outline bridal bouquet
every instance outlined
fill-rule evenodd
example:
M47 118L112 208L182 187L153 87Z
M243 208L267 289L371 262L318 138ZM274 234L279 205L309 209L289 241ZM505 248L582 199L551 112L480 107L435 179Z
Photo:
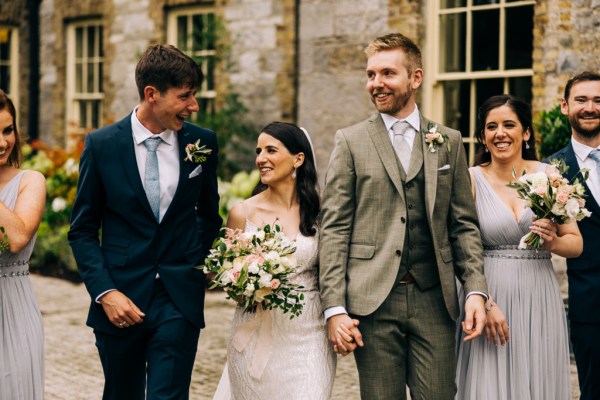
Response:
M302 286L290 283L289 277L295 270L297 264L294 254L296 250L294 242L286 238L278 225L274 224L257 228L255 232L243 232L226 228L222 229L222 236L216 240L202 268L205 273L217 275L209 284L210 288L220 287L247 312L256 312L256 307L260 306L264 309L280 308L285 313L290 313L292 318L300 315L302 311L304 295L296 293Z
M584 187L576 177L572 182L562 176L569 169L563 161L553 160L546 171L528 174L523 173L514 183L510 182L507 186L517 190L519 198L526 200L527 207L531 208L537 219L547 218L558 224L569 223L573 221L579 221L592 214L585 208ZM544 241L537 234L530 232L522 237L518 249L524 249L528 246L534 249L540 249ZM584 182L587 178L589 170L582 168L581 172ZM517 178L515 170L512 177Z

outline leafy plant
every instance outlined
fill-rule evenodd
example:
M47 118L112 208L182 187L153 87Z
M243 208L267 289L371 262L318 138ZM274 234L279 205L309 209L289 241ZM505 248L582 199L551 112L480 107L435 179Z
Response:
M540 140L538 150L541 160L553 154L564 147L569 143L571 135L571 130L567 116L563 115L560 108L560 105L557 105L550 110L541 112L538 120L534 124L540 136Z

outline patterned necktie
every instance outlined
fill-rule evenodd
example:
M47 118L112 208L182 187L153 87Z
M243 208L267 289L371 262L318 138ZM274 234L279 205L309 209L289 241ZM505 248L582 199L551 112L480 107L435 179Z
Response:
M410 164L411 152L410 146L407 139L404 135L407 129L410 125L405 121L399 121L394 124L392 128L394 133L393 142L393 146L396 153L403 167L405 172L407 172Z
M600 149L594 149L596 150L592 150L589 154L588 157L594 160L596 164L596 170L599 178L600 176Z
M159 170L158 160L156 151L161 139L160 137L150 137L143 142L147 150L147 153L145 165L145 172L144 187L150 206L157 221L159 221L160 211L160 193Z

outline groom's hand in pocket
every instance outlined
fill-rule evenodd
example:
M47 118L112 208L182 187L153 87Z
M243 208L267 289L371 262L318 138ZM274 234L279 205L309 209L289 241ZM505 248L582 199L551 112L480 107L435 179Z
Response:
M103 295L99 300L111 323L120 328L125 328L133 325L142 323L145 315L130 299L121 292L117 290L113 290Z
M331 317L327 320L328 332L328 337L333 347L335 352L343 356L347 355L355 350L357 346L361 347L364 345L361 332L358 328L359 321L355 319L351 319L347 314L339 314Z

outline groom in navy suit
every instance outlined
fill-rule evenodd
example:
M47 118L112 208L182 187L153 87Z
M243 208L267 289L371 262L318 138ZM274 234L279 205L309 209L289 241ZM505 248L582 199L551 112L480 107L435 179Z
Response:
M569 310L570 332L578 372L581 395L581 400L600 400L600 252L600 182L600 74L588 71L577 75L568 81L561 106L562 113L568 116L572 133L571 143L547 159L563 159L569 167L567 177L572 180L582 168L588 168L590 172L588 180L584 184L586 191L586 207L593 215L577 223L583 237L584 247L583 252L579 257L567 260L567 268L569 288Z
M215 133L185 122L186 118L199 109L195 94L202 81L202 71L192 59L173 46L156 44L146 50L137 64L135 76L141 102L124 120L87 134L80 164L80 177L72 215L69 239L81 276L92 299L87 324L93 328L105 378L103 399L187 399L200 330L204 325L204 274L194 267L202 262L220 228L216 171L217 161L217 143ZM206 145L205 160L184 160L188 144L194 150Z

